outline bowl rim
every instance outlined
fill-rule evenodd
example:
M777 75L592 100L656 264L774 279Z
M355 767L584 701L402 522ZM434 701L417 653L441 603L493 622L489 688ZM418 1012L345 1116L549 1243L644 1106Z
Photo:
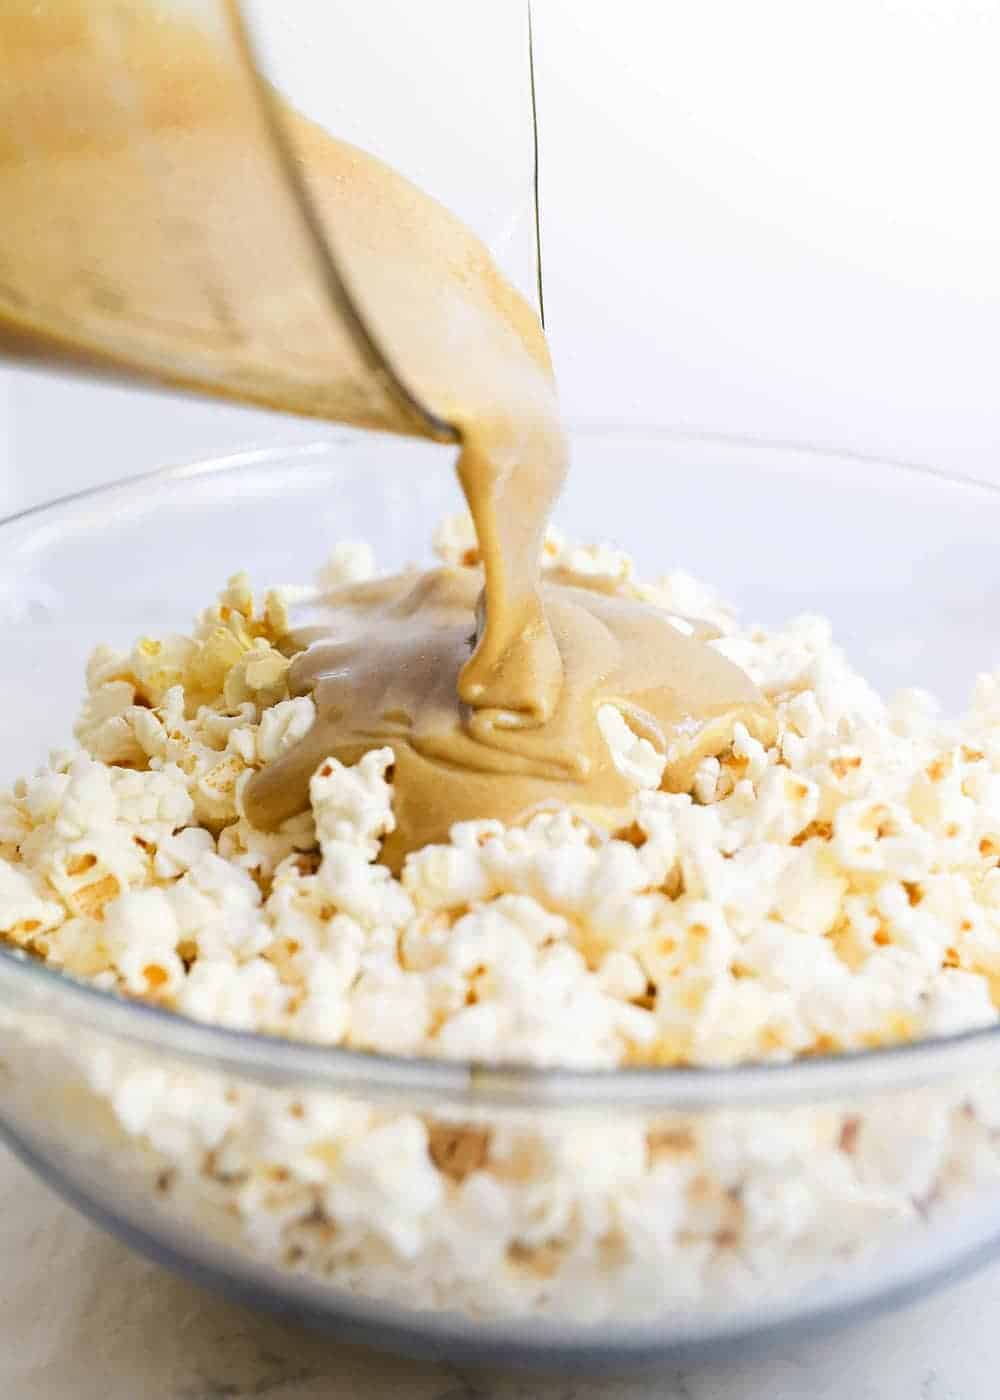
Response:
M141 1050L166 1052L193 1067L233 1073L266 1085L358 1093L370 1098L445 1099L474 1106L544 1107L546 1111L614 1108L626 1110L695 1111L753 1108L867 1096L985 1071L1000 1066L1000 1022L954 1034L874 1048L780 1061L748 1061L729 1066L654 1066L584 1069L535 1066L521 1062L482 1062L377 1054L220 1026L93 986L49 966L19 949L0 942L0 999L4 1018L54 1014L89 1031L128 1043ZM211 457L186 460L63 495L0 518L0 537L36 519L41 523L93 499L140 495L149 485L166 486L250 468L305 463L374 436L369 432L338 428L313 442L241 449ZM964 493L1000 500L1000 485L926 465L798 442L645 425L569 424L571 435L620 441L650 440L817 459L820 464L834 460L942 481Z

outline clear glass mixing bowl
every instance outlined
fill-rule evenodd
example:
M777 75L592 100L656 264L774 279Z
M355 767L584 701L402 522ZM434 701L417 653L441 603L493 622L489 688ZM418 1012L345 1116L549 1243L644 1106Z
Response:
M387 1058L286 1042L195 1023L79 984L5 949L0 954L0 1120L9 1145L72 1202L141 1250L207 1284L345 1335L408 1352L548 1365L615 1365L760 1343L763 1335L845 1318L912 1295L993 1254L1000 1239L1000 1031L993 1029L917 1046L786 1065L713 1070L555 1072ZM680 565L712 581L750 616L776 622L803 611L826 613L857 664L882 688L924 684L957 709L977 672L1000 661L989 598L1000 595L1000 495L988 487L887 464L789 448L630 431L575 434L574 468L558 522L579 537L609 539L629 548L648 571ZM433 525L459 502L447 448L345 432L316 447L251 453L174 469L37 508L0 526L1 783L14 779L68 739L91 646L186 625L232 571L245 566L261 584L307 579L337 539L368 537L386 568L425 556ZM519 1142L511 1188L535 1193L537 1223L532 1238L503 1247L502 1194L460 1182L462 1156L501 1132ZM621 1251L611 1231L589 1258L565 1244L582 1215L633 1220L632 1247ZM672 1219L661 1185L682 1170L703 1213ZM362 1124L367 1149L329 1148L345 1123ZM269 1197L278 1229L261 1230L247 1202ZM868 1181L854 1181L852 1154L860 1133L867 1143ZM427 1138L444 1149L414 1165L413 1146ZM744 1234L751 1191L758 1234L750 1251ZM633 1179L623 1185L622 1154L632 1153ZM816 1180L830 1183L817 1205Z

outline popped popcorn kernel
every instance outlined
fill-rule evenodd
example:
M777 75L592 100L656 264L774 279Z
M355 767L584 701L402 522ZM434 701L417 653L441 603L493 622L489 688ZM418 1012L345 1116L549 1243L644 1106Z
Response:
M607 545L582 547L550 528L541 551L546 578L649 603L743 667L773 703L779 733L769 749L738 724L729 750L699 764L690 795L660 791L664 757L610 704L596 716L614 762L635 793L619 829L608 833L570 810L539 811L514 828L490 820L456 823L445 841L409 854L398 877L379 858L394 825L393 752L385 747L348 766L329 756L312 774L309 809L268 833L252 827L242 799L249 780L308 734L316 715L312 699L288 694L288 643L298 609L375 572L371 549L354 541L338 546L316 586L272 589L258 607L248 576L237 573L187 636L141 637L128 653L98 646L89 662L75 750L53 754L47 766L0 795L0 935L10 946L101 989L221 1026L369 1053L585 1069L729 1065L840 1053L995 1025L1000 1007L1000 672L979 677L967 716L946 722L931 696L913 689L884 702L851 666L821 617L747 626L705 585L678 570L644 581L628 556ZM266 1260L383 1297L488 1312L630 1316L779 1289L920 1221L933 1202L973 1179L1000 1177L996 1086L963 1083L961 1101L914 1095L858 1104L647 1115L554 1114L543 1122L474 1107L418 1113L319 1089L260 1093L193 1069L163 1069L105 1046L83 1056L87 1082L141 1156L156 1160L158 1194L211 1200ZM434 537L438 556L455 568L480 567L471 520L455 516Z
M636 789L633 823L612 839L566 812L541 814L514 830L487 821L456 826L448 842L410 854L398 880L378 862L382 839L393 830L391 750L370 753L351 769L331 758L313 774L310 811L275 833L256 832L243 813L241 794L252 773L306 735L316 715L312 699L287 695L288 658L276 646L298 601L311 601L316 590L289 591L258 614L247 576L235 575L189 637L142 638L130 654L99 648L88 667L89 697L79 732L91 751L90 768L71 758L32 781L4 807L5 858L30 869L34 893L20 904L42 916L9 918L10 937L45 936L52 960L60 958L59 922L100 921L130 906L130 890L173 887L195 952L187 978L212 946L231 950L233 935L209 933L218 897L202 888L208 856L252 878L256 901L243 945L281 971L298 1029L386 1049L401 1043L392 1016L364 1028L380 1006L407 1002L407 1052L501 1054L504 1044L548 1064L559 1057L557 1038L542 1024L543 968L557 968L601 1010L572 1053L606 1064L609 1053L629 1059L779 1057L818 1048L832 1032L810 1018L819 976L871 983L889 948L927 1001L942 970L960 970L991 988L1000 971L992 951L1000 882L984 879L1000 863L999 788L987 758L1000 685L981 676L965 728L943 727L933 700L914 690L885 705L849 667L823 619L798 617L783 630L740 628L731 609L686 574L644 584L625 555L605 546L581 548L550 530L543 548L543 567L585 586L654 600L748 670L774 701L780 732L770 751L737 724L730 751L699 765L692 799L658 792L664 758L609 704L597 716L613 758ZM836 1027L839 1045L879 1043L913 1034L913 991L892 1011L897 979L885 989L884 1011ZM340 919L356 930L367 950L346 983L328 962L330 932ZM340 546L320 583L328 588L372 574L374 564L366 547ZM458 516L441 526L435 548L450 564L473 567L471 521ZM160 998L173 992L175 970L151 954L131 971L108 967L136 995L147 965ZM940 875L950 869L976 880L959 912L944 906ZM307 994L313 974L330 989L324 1001ZM655 1010L659 1028L652 1036L643 1020ZM557 946L580 964L552 959Z

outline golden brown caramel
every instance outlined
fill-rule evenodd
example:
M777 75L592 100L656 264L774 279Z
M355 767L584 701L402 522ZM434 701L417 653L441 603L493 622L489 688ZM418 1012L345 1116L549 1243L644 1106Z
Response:
M311 200L366 319L408 392L458 435L458 476L476 527L483 570L438 570L353 588L330 597L321 633L291 638L294 689L317 698L316 724L299 746L253 779L245 795L251 819L270 827L307 804L309 775L328 755L350 762L383 743L394 748L396 829L385 848L387 860L446 834L451 822L479 816L514 821L548 803L566 803L607 826L624 820L632 789L615 767L597 721L599 706L610 703L666 757L665 783L685 789L699 760L728 746L737 720L764 740L774 732L769 709L746 675L701 641L682 635L649 605L540 581L539 558L544 528L565 476L567 456L545 336L532 310L499 273L483 245L455 217L384 164L327 134L282 104L282 122ZM0 338L18 350L111 360L171 381L292 411L413 434L429 427L367 357L331 302L316 251L287 185L253 81L221 7L202 26L136 0L6 0L0 19Z

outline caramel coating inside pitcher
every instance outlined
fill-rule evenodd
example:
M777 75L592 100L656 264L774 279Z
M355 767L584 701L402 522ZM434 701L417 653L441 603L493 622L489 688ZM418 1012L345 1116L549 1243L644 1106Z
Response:
M391 865L465 818L495 817L511 823L546 805L564 802L610 828L625 820L632 788L615 767L596 716L608 702L666 758L665 784L684 791L701 759L728 747L737 721L766 743L775 733L770 708L743 672L702 641L683 635L650 605L541 581L539 559L545 526L566 474L567 454L545 335L533 311L499 273L485 248L455 217L388 167L283 107L283 119L313 201L366 317L413 395L458 432L458 477L475 524L483 570L439 569L342 589L328 598L319 627L287 638L293 691L315 696L318 717L305 739L249 782L245 806L254 823L269 829L307 805L309 776L329 756L349 763L382 744L394 750L395 828L383 852ZM410 433L421 427L371 370L325 296L314 253L282 178L253 87L223 24L213 31L134 0L66 0L62 5L8 0L0 20L0 334L10 344L114 360L175 382L300 413Z

